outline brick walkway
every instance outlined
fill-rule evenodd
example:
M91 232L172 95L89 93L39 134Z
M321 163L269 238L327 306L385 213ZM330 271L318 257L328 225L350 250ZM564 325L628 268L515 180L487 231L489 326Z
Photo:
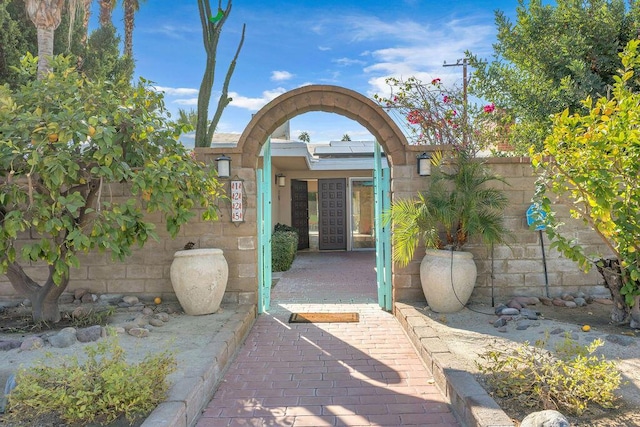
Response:
M392 315L381 310L376 303L374 256L373 252L300 253L291 271L286 273L273 289L271 311L267 314L260 315L236 359L231 365L214 397L198 421L197 427L233 426L459 426L443 397L434 384L432 376L419 359L400 325ZM357 311L360 315L360 323L287 324L290 313L305 311Z

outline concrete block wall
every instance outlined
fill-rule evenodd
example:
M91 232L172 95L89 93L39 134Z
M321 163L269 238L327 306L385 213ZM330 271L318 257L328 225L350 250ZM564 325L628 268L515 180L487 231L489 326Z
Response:
M232 176L244 180L245 200L245 223L231 223L229 206L222 204L219 222L203 222L198 215L173 239L168 236L162 216L155 214L149 218L157 224L158 242L151 240L142 249L134 248L132 256L122 262L110 260L110 255L98 252L80 255L80 267L72 270L69 291L79 288L84 288L96 293L133 294L169 298L174 296L170 281L169 272L174 252L183 248L187 242L194 242L196 248L215 247L222 249L229 265L229 280L224 301L254 304L257 300L257 239L256 174L254 168L242 167L242 153L232 148L224 151L232 160ZM508 245L498 245L491 249L473 241L467 247L474 255L479 274L472 299L489 302L492 294L498 301L516 295L546 295L547 289L543 267L539 233L528 229L525 214L533 196L535 178L527 158L501 158L489 160L488 165L506 179L509 185L500 184L509 197L510 203L505 212L505 219L513 234L513 241ZM550 295L554 296L569 291L578 291L606 293L596 270L583 274L575 263L564 258L550 247L548 236L544 235ZM430 178L417 176L415 158L426 147L407 146L403 165L392 166L391 186L393 199L408 198L428 188ZM425 252L422 248L417 253L414 261L404 268L393 265L393 284L395 301L424 300L419 277L419 264ZM588 249L604 249L596 235L580 223L569 218L568 207L559 203L558 207L567 223L566 231L588 245ZM19 298L5 276L0 276L0 299ZM25 269L36 280L44 280L47 275L47 266L34 264ZM198 149L198 156L208 164L222 153L222 149ZM128 191L125 185L113 184L105 194L112 198L125 197ZM25 235L23 241L31 236Z
M528 158L496 158L488 160L487 165L506 180L506 184L498 183L497 187L504 190L509 200L509 206L504 210L505 221L512 234L508 245L497 245L492 249L476 241L470 242L465 248L473 253L478 270L478 277L472 300L490 303L492 297L499 302L516 295L555 296L568 292L582 291L586 293L608 294L607 290L602 286L602 280L595 267L587 274L581 271L576 263L565 258L555 250L550 249L551 243L546 234L542 233L546 258L548 285L545 279L540 233L529 229L526 220L526 212L531 204L536 179ZM424 300L419 277L419 265L425 252L421 247L414 260L405 268L393 265L393 280L396 301ZM566 224L563 229L565 234L582 242L587 249L587 253L598 252L607 253L605 246L594 232L570 217L567 206L560 199L555 206L559 216ZM394 199L412 197L419 191L428 189L429 177L418 177L414 167L403 166L394 169L392 173L392 190ZM406 159L408 164L415 164L415 160ZM408 151L407 156L415 156L415 152Z

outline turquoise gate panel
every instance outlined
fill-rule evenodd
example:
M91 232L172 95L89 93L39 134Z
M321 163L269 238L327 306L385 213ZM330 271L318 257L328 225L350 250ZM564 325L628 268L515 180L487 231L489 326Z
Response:
M270 309L270 296L272 280L272 256L271 252L272 222L272 215L271 156L271 142L269 137L263 146L263 167L257 170L257 186L258 242L258 313L264 313Z
M374 208L374 214L376 246L376 268L377 278L378 300L379 306L385 310L391 311L392 307L392 288L391 265L391 234L390 232L391 224L385 225L382 219L383 212L389 209L390 205L390 172L389 168L382 168L382 161L381 148L376 140L374 155L374 187L375 191L374 198L375 203Z

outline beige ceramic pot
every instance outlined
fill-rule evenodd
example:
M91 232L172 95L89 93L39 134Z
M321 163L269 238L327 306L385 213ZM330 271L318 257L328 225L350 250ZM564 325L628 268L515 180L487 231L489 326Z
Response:
M443 313L451 313L461 310L468 301L475 286L477 275L477 269L471 253L467 252L443 250L427 250L426 254L421 263L420 270L421 283L425 297L429 306L433 311Z
M200 249L184 250L176 252L170 270L171 281L177 298L187 315L199 315L215 313L219 308L226 288L228 277L228 266L222 250L209 248L210 249Z

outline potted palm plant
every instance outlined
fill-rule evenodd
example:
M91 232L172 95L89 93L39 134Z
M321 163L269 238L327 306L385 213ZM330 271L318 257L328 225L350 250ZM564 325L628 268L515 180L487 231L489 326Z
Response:
M393 260L404 267L413 260L416 248L422 243L427 250L420 266L421 283L427 302L432 310L445 313L458 311L464 307L471 295L476 282L477 270L472 254L462 250L469 239L477 238L488 244L504 242L508 232L503 223L502 211L509 201L502 190L486 186L493 181L505 182L496 175L468 149L460 148L452 151L450 155L445 156L440 153L434 156L434 163L441 166L435 168L428 191L419 193L415 199L405 199L394 202L386 215L386 219L392 223L393 229L392 240L394 249Z

